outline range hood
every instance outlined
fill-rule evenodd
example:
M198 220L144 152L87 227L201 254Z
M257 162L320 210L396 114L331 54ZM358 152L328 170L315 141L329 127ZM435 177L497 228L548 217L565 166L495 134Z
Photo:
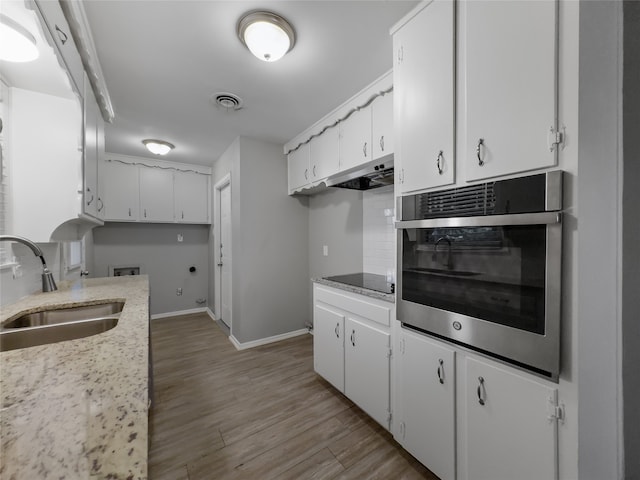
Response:
M359 190L367 190L394 184L394 166L393 155L388 156L363 165L352 171L340 173L328 178L325 182L327 187L332 187Z

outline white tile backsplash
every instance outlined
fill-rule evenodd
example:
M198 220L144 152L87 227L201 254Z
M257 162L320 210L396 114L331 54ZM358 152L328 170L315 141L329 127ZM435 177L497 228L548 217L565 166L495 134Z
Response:
M396 236L394 226L394 196L393 185L363 192L363 272L385 275L395 283L395 274Z

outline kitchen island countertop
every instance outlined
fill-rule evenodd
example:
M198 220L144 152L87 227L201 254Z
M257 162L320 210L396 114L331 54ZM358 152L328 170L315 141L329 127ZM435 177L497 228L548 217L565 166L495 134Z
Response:
M4 352L0 352L0 478L13 479L31 478L104 479L146 479L148 450L149 313L147 276L130 276L80 280L60 287L59 291L34 294L2 309L0 319L1 323L21 312L35 311L43 307L98 303L124 299L125 304L117 325L106 332L83 338Z

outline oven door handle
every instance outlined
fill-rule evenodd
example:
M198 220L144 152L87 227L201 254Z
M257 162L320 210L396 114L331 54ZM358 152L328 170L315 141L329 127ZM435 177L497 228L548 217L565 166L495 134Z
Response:
M401 221L395 222L395 229L428 228L455 227L473 227L496 226L527 225L533 225L556 224L561 223L562 217L562 212L541 212L537 213L511 214L485 216L463 217L442 218L415 220Z

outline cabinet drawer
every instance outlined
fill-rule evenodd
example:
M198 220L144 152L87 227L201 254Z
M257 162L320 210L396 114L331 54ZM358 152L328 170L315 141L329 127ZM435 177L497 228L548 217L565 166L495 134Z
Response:
M386 306L382 305L383 301L373 299L354 293L343 293L339 290L324 286L316 285L314 293L314 302L319 301L333 306L337 308L357 315L368 319L385 326L390 326L391 310L391 306Z

